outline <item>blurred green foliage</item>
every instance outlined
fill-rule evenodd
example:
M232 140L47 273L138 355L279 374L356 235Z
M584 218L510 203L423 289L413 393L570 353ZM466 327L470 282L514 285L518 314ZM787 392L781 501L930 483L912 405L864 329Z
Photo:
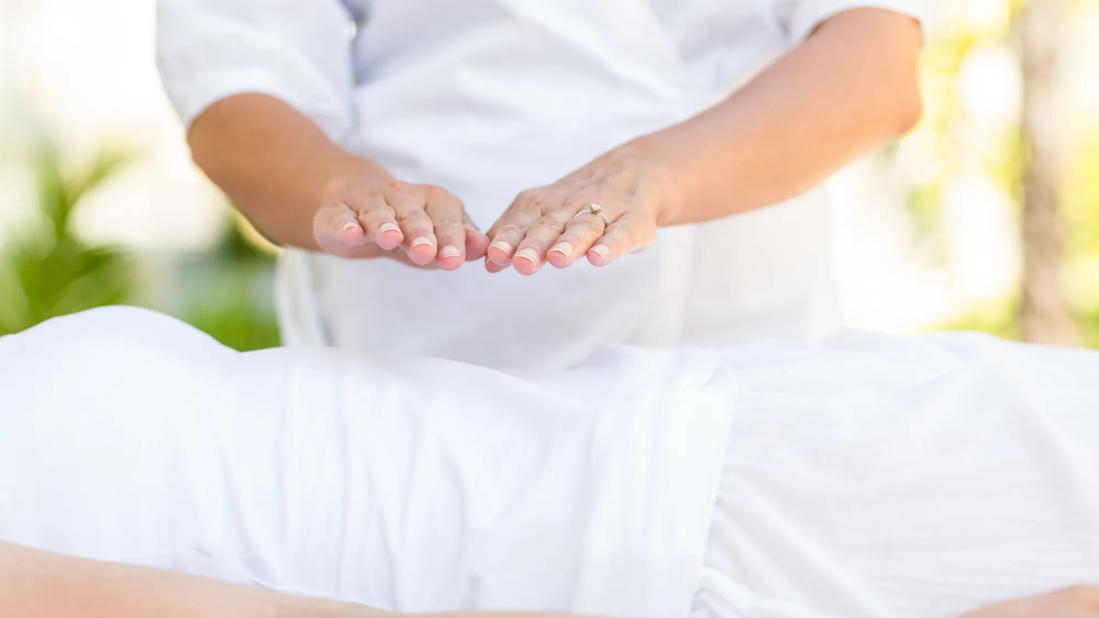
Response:
M66 170L61 152L54 141L43 137L32 165L36 181L35 217L13 233L0 248L0 335L21 331L50 318L105 305L124 304L144 306L173 315L209 333L224 344L242 351L276 346L279 342L277 323L272 304L273 255L248 239L243 222L232 219L216 248L197 255L172 256L168 277L173 291L165 298L151 298L147 291L153 287L142 269L143 258L116 247L94 245L82 240L73 228L73 216L87 196L124 169L139 153L106 150L77 172Z
M174 307L151 307L174 313L192 325L210 334L226 345L242 351L278 346L280 339L272 300L274 295L272 286L273 256L255 244L246 233L243 220L234 218L214 251L190 257L179 264L176 283L183 291Z
M81 199L125 165L129 155L119 152L109 152L101 155L86 169L74 175L63 172L58 148L51 142L44 142L35 158L36 187L38 198L37 217L16 233L0 255L0 334L17 332L49 318L99 306L125 302L134 292L133 269L130 259L117 248L87 245L72 233L72 216Z

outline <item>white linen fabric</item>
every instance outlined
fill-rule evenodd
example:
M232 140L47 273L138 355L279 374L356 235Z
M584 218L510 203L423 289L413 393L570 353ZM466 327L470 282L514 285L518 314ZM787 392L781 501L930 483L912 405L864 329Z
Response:
M1099 353L1010 344L985 335L955 333L908 339L865 333L844 333L815 348L761 345L740 348L724 356L738 388L729 449L695 610L698 617L787 618L953 618L976 607L1078 584L1099 585Z
M736 2L725 0L502 1L376 0L158 0L158 60L166 90L186 124L216 100L241 92L263 92L283 99L311 117L345 148L375 160L403 180L441 184L462 198L477 224L490 226L520 190L546 184L620 143L675 123L720 100L838 11L872 5L918 16L925 0L796 0ZM286 343L332 344L368 352L380 349L411 355L425 354L501 367L565 367L613 343L722 346L751 337L806 338L835 328L838 314L830 264L830 214L821 191L792 202L728 220L663 230L655 247L598 272L584 263L561 272L548 268L529 281L510 272L493 277L474 264L453 273L415 271L390 261L351 262L289 249L282 256L277 298ZM392 337L392 324L416 325Z
M67 553L177 569L234 581L409 610L521 608L647 618L946 617L982 604L1099 579L1099 354L1013 345L982 336L952 334L913 340L852 333L815 347L763 343L722 352L620 348L571 371L507 373L446 361L415 361L388 368L335 351L282 349L238 355L178 322L141 310L109 309L55 320L0 342L0 539Z
M514 376L448 361L426 360L391 369L324 350L281 349L238 355L182 323L139 309L107 309L55 320L0 343L0 539L65 553L182 570L233 581L411 611L529 608L580 610L591 614L664 618L687 614L699 574L728 434L730 381L718 371L717 355L709 352L611 353L594 360L586 372Z

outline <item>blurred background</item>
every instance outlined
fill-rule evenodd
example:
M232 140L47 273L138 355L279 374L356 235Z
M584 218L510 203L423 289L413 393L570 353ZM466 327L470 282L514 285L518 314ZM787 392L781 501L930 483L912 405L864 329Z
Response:
M955 328L978 329L1017 339L1099 347L1099 0L962 0L936 3L923 67L927 116L915 132L851 167L832 181L840 246L835 260L850 325L906 333ZM154 64L153 0L0 0L0 334L16 332L50 317L113 302L134 304L176 315L238 350L267 347L279 343L271 294L275 250L252 232L188 160L182 129L161 92Z

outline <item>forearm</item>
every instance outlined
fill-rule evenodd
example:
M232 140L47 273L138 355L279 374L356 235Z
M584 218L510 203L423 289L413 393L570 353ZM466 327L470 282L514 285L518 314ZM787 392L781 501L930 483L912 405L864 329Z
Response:
M325 601L287 595L159 570L86 560L0 543L0 615L34 618L68 618L72 616L114 618L205 618L211 616L232 616L240 618L386 618L394 614Z
M75 558L0 542L0 616L18 616L28 618L149 618L208 618L214 616L232 616L236 618L394 618L414 615L389 612L356 605L289 595L166 571ZM560 614L494 613L440 613L436 614L414 614L422 618L571 618Z
M882 10L858 9L835 16L804 42L721 103L674 127L642 138L627 146L660 160L671 171L660 223L666 225L710 220L780 202L812 188L859 155L911 127L921 114L916 64L922 41L916 21Z
M351 155L332 142L312 121L289 105L275 98L260 94L243 94L226 98L207 109L193 123L188 136L193 158L199 166L233 201L239 210L249 218L263 234L275 242L315 250L312 220L317 209L343 194L345 181L352 178L387 180L391 178L385 170L368 160Z

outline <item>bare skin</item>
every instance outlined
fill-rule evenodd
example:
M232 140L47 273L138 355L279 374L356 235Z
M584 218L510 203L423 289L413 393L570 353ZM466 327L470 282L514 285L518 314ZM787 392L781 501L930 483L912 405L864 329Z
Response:
M721 103L676 126L630 141L553 183L521 192L485 236L468 217L460 200L441 187L400 182L375 163L343 151L305 116L273 97L244 93L220 101L198 116L191 128L188 139L197 164L224 190L263 233L276 242L351 258L390 257L415 266L450 270L487 255L486 268L494 273L513 265L522 274L534 274L547 263L564 269L584 257L599 267L652 243L660 226L707 221L770 205L808 190L860 154L913 126L921 112L916 65L922 44L918 23L904 15L877 9L853 9L830 19L804 42ZM594 214L575 215L593 202L602 206L610 225Z
M0 542L0 615L30 618L148 618L208 618L222 616L238 618L398 618L402 616L417 616L421 618L583 618L576 615L516 612L407 614L391 612L363 606L289 595L165 571L74 558ZM998 604L967 613L959 618L1099 618L1099 587L1076 586L1040 595Z
M0 615L27 618L213 618L224 616L236 618L396 618L413 614L397 613L357 605L289 595L166 571L74 558L0 542ZM532 613L448 613L414 614L420 618L581 618L560 614Z
M484 257L488 241L465 214L461 201L440 187L402 183L373 162L349 154L337 147L314 123L292 107L273 97L257 94L242 94L220 101L200 115L190 130L189 140L195 161L234 201L238 208L256 224L260 231L277 243L330 253L345 258L390 257L414 266L456 269L466 260Z
M824 23L814 35L724 101L681 124L627 143L552 184L521 193L490 231L489 259L500 267L511 263L519 273L532 274L546 263L565 268L584 256L594 265L602 266L653 243L658 227L712 220L770 205L793 197L818 184L855 157L916 124L921 110L917 68L922 41L918 23L898 14L873 8L845 12ZM574 216L592 202L603 206L610 224L593 215Z
M1085 586L1074 586L1045 594L1018 600L997 604L965 614L960 618L1099 618L1099 587Z

